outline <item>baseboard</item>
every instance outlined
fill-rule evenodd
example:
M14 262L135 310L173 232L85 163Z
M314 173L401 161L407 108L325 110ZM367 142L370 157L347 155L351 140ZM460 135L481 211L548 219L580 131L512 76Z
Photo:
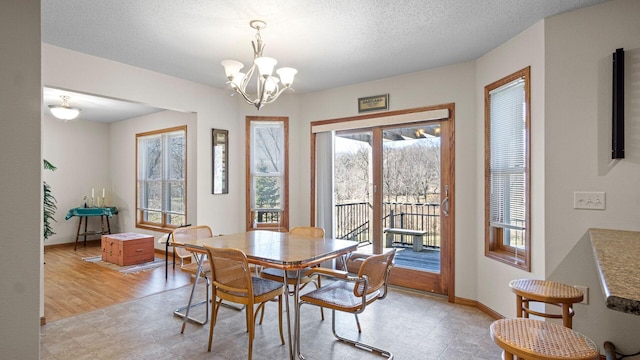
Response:
M497 320L505 317L487 306L475 300L468 299L459 297L455 297L454 303L467 306L472 306L477 308L484 313Z
M49 244L51 245L44 244L44 249L56 248L67 247L71 247L75 245L75 242L69 242L69 243ZM91 240L87 240L87 245L96 246L101 246L101 239L95 239ZM78 242L79 247L80 246L84 246L84 240Z

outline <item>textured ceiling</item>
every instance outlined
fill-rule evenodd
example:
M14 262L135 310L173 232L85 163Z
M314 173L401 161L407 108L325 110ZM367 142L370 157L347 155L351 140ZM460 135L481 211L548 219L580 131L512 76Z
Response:
M599 0L268 0L42 0L42 38L43 42L224 89L226 80L220 61L226 59L235 59L247 64L253 57L251 44L256 32L248 26L251 19L265 20L268 25L261 33L266 46L264 55L276 58L281 66L295 67L299 71L293 86L299 94L405 74L476 59L545 17L606 1Z

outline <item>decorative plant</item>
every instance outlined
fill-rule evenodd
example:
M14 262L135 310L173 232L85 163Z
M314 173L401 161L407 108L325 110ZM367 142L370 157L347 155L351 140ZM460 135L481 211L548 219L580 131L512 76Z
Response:
M43 236L45 241L50 237L55 234L52 227L52 222L57 222L54 217L54 215L57 209L57 201L51 192L51 187L43 180L43 220L44 224L43 229ZM43 160L45 170L55 171L57 168L52 164L46 160Z

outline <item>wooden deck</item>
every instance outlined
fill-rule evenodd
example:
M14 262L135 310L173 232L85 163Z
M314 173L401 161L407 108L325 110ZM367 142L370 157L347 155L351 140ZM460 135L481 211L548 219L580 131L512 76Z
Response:
M436 248L429 248L425 247L422 251L417 252L412 250L412 246L394 246L397 250L395 258L395 265L398 266L418 269L430 272L439 273L440 271L440 250ZM359 247L358 252L365 252L363 253L371 252L372 244Z
M397 250L395 258L395 262L396 266L415 268L431 272L440 273L440 249L423 249L422 251L418 252L413 251L411 247L396 247Z

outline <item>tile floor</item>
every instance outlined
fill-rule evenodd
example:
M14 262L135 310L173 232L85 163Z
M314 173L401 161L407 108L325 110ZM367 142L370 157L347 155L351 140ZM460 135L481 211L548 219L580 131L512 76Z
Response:
M245 330L244 313L223 307L220 311L215 329L212 353L207 352L208 327L189 323L184 334L180 334L181 319L172 315L173 309L185 303L191 287L186 287L157 294L46 324L41 329L41 359L136 359L191 359L247 359L247 335ZM492 320L489 316L472 307L451 304L439 297L393 287L386 299L375 303L359 316L363 329L360 339L394 353L396 359L501 359L501 350L490 339L488 328ZM331 316L329 310L325 310L325 321L321 321L317 307L302 306L301 349L307 359L363 360L378 359L382 357L336 341L331 332ZM288 359L288 345L280 345L277 326L277 302L267 304L263 325L257 325L254 343L253 359ZM353 337L358 336L353 315L337 313L338 332ZM205 308L200 306L194 314L203 314ZM286 320L283 325L286 339Z

